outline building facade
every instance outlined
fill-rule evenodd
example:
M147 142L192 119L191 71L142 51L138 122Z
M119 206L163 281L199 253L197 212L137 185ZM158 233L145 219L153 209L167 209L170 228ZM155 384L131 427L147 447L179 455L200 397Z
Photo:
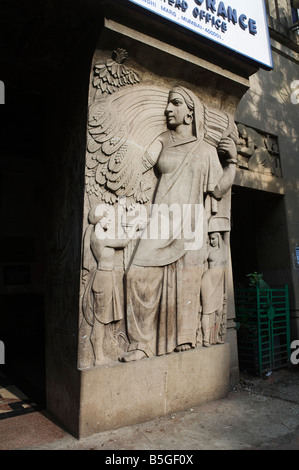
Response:
M297 189L298 119L298 14L296 2L282 1L266 1L273 60L273 70L269 72L261 70L250 78L250 89L241 100L236 115L236 120L257 131L267 142L270 137L271 143L266 144L269 152L273 148L272 158L280 157L275 170L258 170L254 175L246 170L241 169L235 182L241 187L246 187L262 191L250 193L253 197L259 194L257 204L260 208L258 228L255 223L256 215L250 218L249 211L247 221L244 225L242 235L236 228L236 245L239 251L235 255L237 265L237 257L241 257L242 249L249 262L242 274L258 271L262 272L266 281L273 287L285 283L290 287L291 330L293 339L298 338L298 273L296 253L298 226L296 218L298 198ZM263 199L267 192L273 195L272 202ZM255 253L250 252L251 240L255 241ZM238 283L239 269L236 265L235 279ZM243 208L247 206L248 200L244 200Z
M290 296L291 339L299 339L299 237L298 188L299 181L298 142L299 71L298 6L295 0L267 0L266 7L274 69L266 70L252 61L226 51L173 23L148 13L127 0L66 2L32 2L25 7L14 1L10 7L1 4L5 21L2 25L0 58L2 81L5 86L5 105L1 107L1 193L2 197L1 256L1 321L0 340L5 347L5 365L1 367L47 404L48 410L75 435L82 436L119 425L129 425L128 416L137 422L209 399L217 398L227 390L229 373L231 382L237 381L239 370L234 298L234 289L246 285L249 273L258 272L272 288L288 284ZM82 328L82 305L86 288L84 273L84 248L89 196L96 197L91 182L93 166L86 163L90 155L87 130L94 100L112 95L116 89L131 89L140 84L151 89L164 90L178 83L201 98L207 109L214 109L218 120L221 113L233 116L239 133L236 173L230 196L230 262L227 268L227 303L226 344L204 349L204 356L185 359L184 368L194 374L194 361L212 362L214 368L204 367L202 373L210 379L205 389L193 390L189 402L184 388L177 389L179 383L191 389L191 381L183 375L177 360L185 353L158 358L160 362L149 361L90 368L90 330ZM153 401L144 403L143 381L152 383ZM109 330L117 351L126 337ZM110 84L101 79L112 65L116 73ZM99 416L93 416L95 405L100 402ZM131 408L126 405L133 395L136 399ZM164 389L166 374L170 377L168 389ZM132 385L132 370L139 389ZM115 59L117 49L124 55ZM166 6L171 10L174 2L169 1ZM124 394L124 383L129 385Z

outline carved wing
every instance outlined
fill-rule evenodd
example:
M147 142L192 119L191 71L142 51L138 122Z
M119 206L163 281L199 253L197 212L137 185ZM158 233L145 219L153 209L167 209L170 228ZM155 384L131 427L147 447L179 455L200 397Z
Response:
M166 129L166 125L164 113L168 97L168 90L154 87L142 86L136 86L130 90L125 89L96 101L89 108L87 155L86 158L87 192L98 196L102 193L102 198L105 202L112 203L116 201L117 196L133 197L136 202L144 203L148 198L145 192L149 189L146 175L142 176L142 158L146 149L155 138Z
M236 143L238 140L238 130L236 125L232 116L226 113L216 110L204 106L204 124L205 140L215 147L217 148L220 141L223 137L230 136Z
M158 87L135 85L134 88L121 90L110 95L105 95L100 99L93 102L89 109L87 154L86 157L86 190L89 195L94 194L101 197L104 202L112 204L121 196L133 198L134 202L144 203L148 201L151 184L149 174L143 174L142 158L147 148L159 134L166 130L166 123L164 113L167 102L169 90ZM217 148L221 138L225 135L230 135L235 141L237 138L237 129L232 117L223 112L204 107L204 124L205 140Z

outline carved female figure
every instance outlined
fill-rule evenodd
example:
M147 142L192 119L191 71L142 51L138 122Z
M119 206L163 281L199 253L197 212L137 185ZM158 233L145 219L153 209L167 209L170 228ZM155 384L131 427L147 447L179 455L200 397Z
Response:
M224 302L224 283L225 269L227 261L227 252L224 240L220 232L213 232L209 234L210 244L208 258L208 268L203 275L202 280L201 292L202 308L202 322L203 344L205 346L223 342L222 341L219 336L219 332L222 319Z
M204 139L203 123L204 117L202 104L192 92L181 87L175 87L170 92L167 106L165 112L168 129L156 138L147 151L143 159L144 172L155 165L159 177L154 197L154 207L158 208L165 204L169 209L174 205L180 208L181 217L171 235L166 239L159 237L155 239L141 237L126 278L127 306L127 327L130 344L128 352L120 357L120 361L128 361L190 349L196 346L196 337L199 321L201 281L207 256L207 247L205 241L208 231L208 215L212 210L206 206L213 198L213 210L215 214L215 205L230 188L235 177L236 147L230 136L222 139L218 148L227 158L223 167L220 163L216 149ZM190 215L191 230L186 230L186 214Z

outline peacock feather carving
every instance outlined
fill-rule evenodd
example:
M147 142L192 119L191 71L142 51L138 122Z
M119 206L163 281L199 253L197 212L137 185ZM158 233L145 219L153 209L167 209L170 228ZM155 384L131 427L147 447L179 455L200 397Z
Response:
M94 88L99 89L104 94L111 94L124 85L133 85L141 81L135 71L129 69L124 63L128 55L127 51L119 48L112 52L112 58L104 62L99 63L94 66L94 75L93 84Z

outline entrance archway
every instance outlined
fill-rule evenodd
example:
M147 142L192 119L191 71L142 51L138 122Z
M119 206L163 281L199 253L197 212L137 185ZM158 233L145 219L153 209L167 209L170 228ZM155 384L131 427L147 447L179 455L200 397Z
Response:
M273 287L287 283L289 275L288 234L285 213L284 196L265 191L247 188L239 186L234 186L232 193L232 221L231 244L233 275L235 287L244 287L248 282L248 274L256 271L263 274L264 280Z

